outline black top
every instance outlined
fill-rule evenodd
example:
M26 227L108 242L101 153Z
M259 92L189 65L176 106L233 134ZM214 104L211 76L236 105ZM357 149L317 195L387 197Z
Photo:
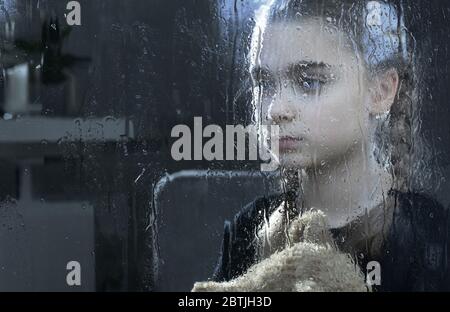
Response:
M449 217L448 210L443 208L437 201L427 196L412 192L404 193L391 190L388 195L391 200L392 218L388 229L384 233L381 245L376 254L371 251L369 238L362 243L356 243L350 248L343 243L345 237L351 232L352 224L346 227L331 230L337 244L345 251L353 254L365 274L368 261L379 261L381 270L381 286L375 286L373 290L380 291L450 291L450 272L448 264L450 253L448 246L449 238ZM284 200L289 206L287 210L294 217L297 212L294 202L296 194L288 193L258 199L246 206L237 214L232 222L226 222L221 256L213 277L214 281L228 281L245 273L247 269L258 261L255 238L255 234L259 226L264 220L264 216L270 216Z

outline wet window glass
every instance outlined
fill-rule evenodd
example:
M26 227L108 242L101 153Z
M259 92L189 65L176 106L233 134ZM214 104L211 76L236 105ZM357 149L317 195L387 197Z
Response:
M449 244L449 188L450 124L449 95L450 4L443 1L375 0L203 0L199 1L49 0L0 0L0 283L0 291L446 291L450 290Z

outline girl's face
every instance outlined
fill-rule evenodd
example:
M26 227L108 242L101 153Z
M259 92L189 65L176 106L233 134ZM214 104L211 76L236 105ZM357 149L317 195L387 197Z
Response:
M265 118L280 127L280 163L286 167L301 167L306 168L316 165L323 165L341 159L345 160L346 155L357 149L361 150L361 144L368 133L368 115L369 96L364 68L355 49L346 35L325 21L311 19L300 23L298 22L275 23L267 27L263 37L259 64L252 69L252 76L260 87L261 102Z

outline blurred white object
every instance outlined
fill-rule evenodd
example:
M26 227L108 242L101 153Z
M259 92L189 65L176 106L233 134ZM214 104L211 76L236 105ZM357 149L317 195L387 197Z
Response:
M364 36L365 56L367 62L371 65L377 65L390 58L402 50L406 48L406 39L404 21L403 16L399 16L397 9L392 5L378 1L369 1L366 6L366 24ZM404 52L402 56L406 56Z
M6 70L6 77L5 100L5 105L4 110L9 113L24 113L28 111L29 97L29 68L27 63L23 63L15 66Z

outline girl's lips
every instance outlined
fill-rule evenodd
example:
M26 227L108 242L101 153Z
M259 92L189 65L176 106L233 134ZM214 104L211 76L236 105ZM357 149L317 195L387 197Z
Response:
M279 142L279 148L281 152L286 152L293 151L298 149L301 141L302 141L302 139L294 137L286 136L282 137L280 137Z

